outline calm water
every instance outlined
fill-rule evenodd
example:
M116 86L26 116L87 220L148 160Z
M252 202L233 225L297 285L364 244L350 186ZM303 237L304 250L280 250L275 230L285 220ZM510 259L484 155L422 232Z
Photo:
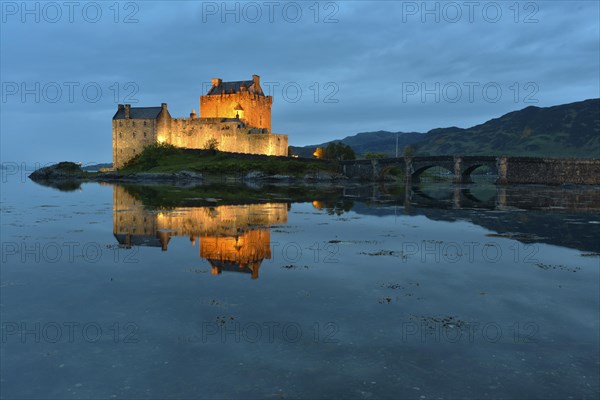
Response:
M497 187L483 183L462 187L428 183L415 188L361 187L305 192L301 189L268 187L258 188L164 188L86 184L65 192L10 175L2 185L2 265L0 278L2 331L1 398L412 398L598 398L599 389L599 316L600 188Z

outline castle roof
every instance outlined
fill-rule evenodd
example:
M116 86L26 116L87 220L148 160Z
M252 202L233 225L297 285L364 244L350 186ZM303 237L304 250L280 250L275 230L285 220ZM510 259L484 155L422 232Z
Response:
M246 80L242 81L222 82L218 86L214 86L208 91L207 95L216 95L226 93L224 94L233 93L238 93L241 91L241 87L245 86L247 90L251 88L254 84L254 80ZM262 90L261 92L258 94L262 94Z
M157 119L162 109L162 107L130 107L130 119ZM125 109L119 108L115 115L114 115L113 119L125 119Z

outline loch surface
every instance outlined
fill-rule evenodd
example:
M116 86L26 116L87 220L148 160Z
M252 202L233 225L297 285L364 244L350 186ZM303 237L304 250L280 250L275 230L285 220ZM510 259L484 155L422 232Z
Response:
M495 186L484 181L462 186L425 182L410 188L380 186L313 189L306 194L304 189L272 186L173 187L85 184L52 189L12 175L1 184L2 260L0 279L0 306L2 329L1 398L157 398L458 398L593 398L599 393L600 189L591 187Z

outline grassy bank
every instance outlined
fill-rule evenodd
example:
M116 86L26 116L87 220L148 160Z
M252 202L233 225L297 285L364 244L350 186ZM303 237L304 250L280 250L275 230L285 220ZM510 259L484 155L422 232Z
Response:
M300 159L284 157L255 155L236 153L230 153L208 150L184 149L178 148L168 145L153 145L147 147L123 168L118 171L124 173L147 172L160 172L167 173L185 170L191 170L206 174L238 176L253 171L259 171L270 175L281 174L296 176L301 176L308 173L325 172L338 172L338 165L334 162L327 162L320 160Z

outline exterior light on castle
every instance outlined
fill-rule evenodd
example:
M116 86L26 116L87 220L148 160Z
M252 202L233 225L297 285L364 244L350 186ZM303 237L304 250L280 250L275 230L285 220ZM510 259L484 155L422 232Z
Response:
M234 109L236 112L236 118L239 119L244 119L244 111L240 104L238 103Z
M189 118L172 118L165 102L159 107L132 107L128 104L120 104L112 120L113 167L118 169L142 151L144 147L157 143L165 143L184 148L202 149L209 140L213 139L217 141L219 150L229 152L284 156L288 154L288 135L276 134L271 133L271 116L272 96L265 96L260 84L260 76L253 75L252 80L224 82L219 78L212 79L212 86L206 94L200 97L200 118L193 109Z

